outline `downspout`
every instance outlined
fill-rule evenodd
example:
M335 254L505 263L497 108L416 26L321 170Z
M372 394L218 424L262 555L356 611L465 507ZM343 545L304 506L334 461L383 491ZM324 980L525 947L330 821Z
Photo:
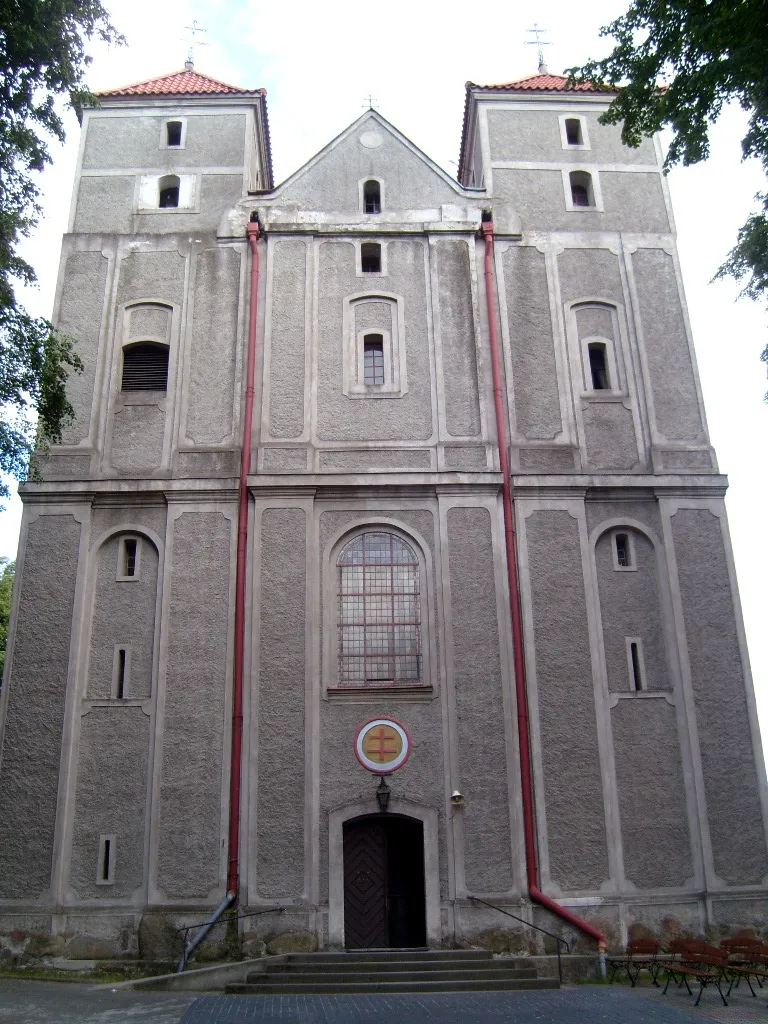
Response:
M484 270L494 403L500 466L502 477L502 495L509 598L512 628L514 668L520 759L520 770L527 879L530 898L597 941L599 954L601 975L605 977L605 937L599 930L558 904L539 889L535 840L531 767L530 741L520 601L510 474L509 470L495 307L495 289L493 269L493 226L490 213L484 211L482 225L485 247Z
M244 662L248 505L248 487L247 482L250 465L253 418L259 264L258 250L259 224L255 211L247 225L247 236L251 253L251 263L245 400L240 473L235 593L234 652L232 732L229 807L227 891L236 897L238 893L241 774L243 715L243 668Z

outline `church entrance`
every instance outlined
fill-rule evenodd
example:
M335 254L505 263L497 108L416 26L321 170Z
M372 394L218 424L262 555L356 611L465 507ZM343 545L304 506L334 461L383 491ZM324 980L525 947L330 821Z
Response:
M426 945L426 926L423 825L421 821L397 815L380 814L363 817L345 823L343 828L344 906L345 946L350 949L419 947Z

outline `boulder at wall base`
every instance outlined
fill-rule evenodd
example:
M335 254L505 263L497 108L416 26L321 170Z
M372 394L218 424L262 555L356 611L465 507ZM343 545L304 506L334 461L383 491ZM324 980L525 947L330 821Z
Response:
M153 914L143 913L138 931L139 955L141 959L159 960L170 960L177 959L181 955L182 945L181 936L175 929L169 918L162 914Z

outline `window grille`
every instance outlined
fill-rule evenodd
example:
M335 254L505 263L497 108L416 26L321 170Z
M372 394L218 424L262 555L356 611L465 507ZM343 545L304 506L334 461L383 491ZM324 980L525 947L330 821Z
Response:
M364 212L367 214L377 214L381 212L381 193L379 181L370 180L365 182L363 189Z
M384 532L366 532L347 544L338 558L339 644L339 686L392 685L417 685L421 675L419 573L418 559L408 544L395 535Z
M374 334L365 336L364 343L364 384L369 385L381 385L385 383L383 340L383 335Z
M169 352L168 346L150 342L145 342L128 346L123 349L123 365L121 391L133 391L150 390L167 391Z

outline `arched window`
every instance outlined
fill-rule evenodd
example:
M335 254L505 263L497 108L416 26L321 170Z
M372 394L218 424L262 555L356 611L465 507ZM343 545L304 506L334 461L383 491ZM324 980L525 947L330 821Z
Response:
M595 202L593 185L591 175L587 172L583 171L574 171L569 174L572 202L573 206L578 207L595 207Z
M375 180L370 180L365 182L363 189L363 196L364 212L367 214L377 214L381 212L381 191L379 182Z
M167 391L169 346L153 342L141 342L124 347L121 392L150 390Z
M159 179L159 199L158 204L160 208L178 208L179 202L180 178L175 175L167 175Z
M364 385L383 385L385 381L385 371L383 341L383 335L378 333L369 333L364 336Z
M340 686L392 685L416 685L422 680L421 662L419 561L413 549L397 535L383 531L369 531L357 536L343 547L337 560L338 580L338 646Z

